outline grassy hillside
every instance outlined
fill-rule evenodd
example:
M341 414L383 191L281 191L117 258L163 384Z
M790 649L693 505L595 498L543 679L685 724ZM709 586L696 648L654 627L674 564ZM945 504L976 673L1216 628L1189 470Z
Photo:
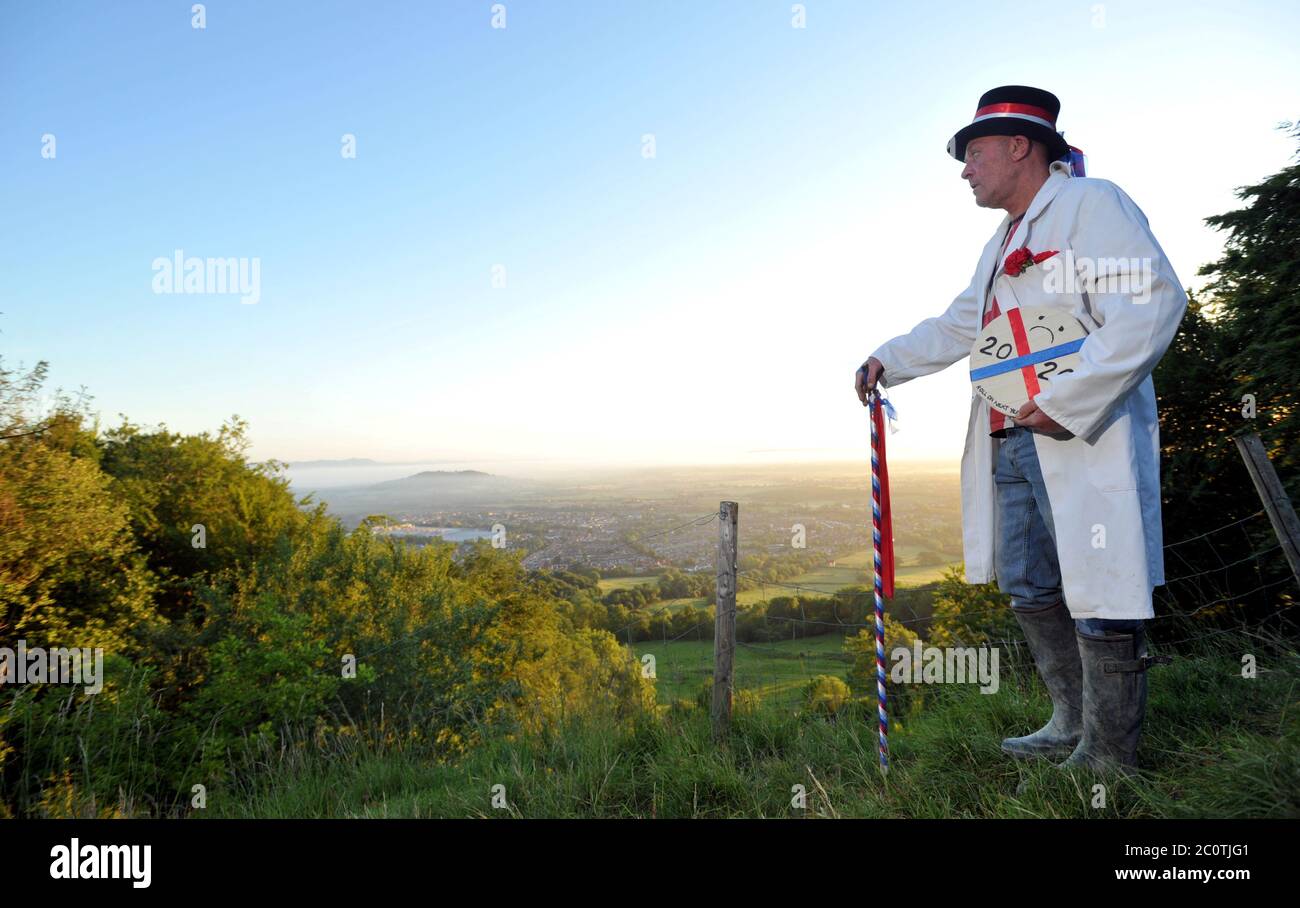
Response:
M412 749L355 741L319 749L308 746L267 753L265 769L211 798L207 817L1095 817L1300 817L1300 712L1296 710L1297 653L1290 644L1222 635L1153 672L1139 780L1109 782L1105 808L1092 807L1091 776L1066 774L1048 764L1027 767L1002 757L997 745L1004 735L1025 733L1046 719L1050 706L1039 682L1022 667L1006 671L998 694L983 695L973 686L932 687L933 700L891 733L892 769L882 778L877 762L873 700L854 705L833 720L797 714L772 704L736 717L730 743L722 748L711 743L707 711L662 709L627 728L584 722L526 740L494 740L458 763L436 763ZM1262 671L1251 681L1240 677L1240 652L1255 653ZM807 791L806 810L791 807L792 785ZM496 810L490 802L494 785L502 785L508 807ZM1023 794L1015 794L1020 780L1029 779Z

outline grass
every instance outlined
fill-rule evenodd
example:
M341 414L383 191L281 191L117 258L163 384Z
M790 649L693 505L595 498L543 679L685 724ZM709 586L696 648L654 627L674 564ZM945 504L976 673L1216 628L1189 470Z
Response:
M625 577L602 579L597 582L601 595L620 589L628 589L645 584L653 586L657 584L659 578L654 575Z
M1034 729L1046 719L1050 706L1037 678L1023 669L1007 673L997 694L983 696L975 686L932 686L919 713L903 717L890 736L891 771L882 776L877 761L874 701L854 703L831 721L766 704L736 717L726 745L712 743L707 710L661 709L630 724L588 719L534 738L490 741L456 764L433 762L416 751L350 743L325 750L287 748L268 756L269 764L234 787L212 792L205 815L219 817L1008 817L1300 817L1300 714L1295 697L1300 661L1289 641L1222 636L1152 672L1140 778L1105 780L1105 806L1094 806L1093 776L1009 761L997 748L1002 737ZM1262 669L1255 679L1242 679L1240 653L1254 652ZM797 785L807 794L803 808L791 806ZM493 786L500 785L506 807L493 807Z
M737 648L734 663L734 688L755 691L772 707L792 708L797 706L802 688L811 677L822 674L846 677L850 662L843 654L843 637L837 633L795 640L743 645ZM660 703L669 704L679 699L693 699L713 675L713 640L683 640L664 643L645 641L633 645L638 658L648 653L655 657L657 698Z

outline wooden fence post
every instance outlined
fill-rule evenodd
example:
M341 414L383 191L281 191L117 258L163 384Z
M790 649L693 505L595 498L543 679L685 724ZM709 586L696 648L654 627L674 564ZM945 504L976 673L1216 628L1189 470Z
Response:
M1258 434L1248 434L1234 439L1268 515L1271 524L1296 579L1300 583L1300 521L1269 459Z
M720 742L728 736L732 709L733 665L735 646L738 503L730 501L721 501L719 517L719 539L717 561L717 602L715 616L714 674L712 694L712 718L714 739Z

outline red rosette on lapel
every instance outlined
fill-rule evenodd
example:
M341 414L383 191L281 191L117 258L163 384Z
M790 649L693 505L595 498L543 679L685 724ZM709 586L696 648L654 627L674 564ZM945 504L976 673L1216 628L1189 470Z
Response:
M1032 253L1027 246L1015 250L1008 255L1004 263L1003 270L1009 276L1018 276L1033 265L1038 264L1058 254L1060 250L1050 250L1037 253Z

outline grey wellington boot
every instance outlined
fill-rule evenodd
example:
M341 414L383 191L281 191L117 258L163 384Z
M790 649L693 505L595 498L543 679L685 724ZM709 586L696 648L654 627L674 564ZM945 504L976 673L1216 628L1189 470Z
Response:
M1029 735L1003 739L1001 750L1016 759L1057 758L1069 756L1080 740L1083 732L1082 704L1083 698L1080 652L1075 636L1075 623L1063 601L1032 610L1022 609L1013 610L1027 640L1037 669L1051 697L1054 712L1045 727Z
M1148 656L1144 629L1131 633L1100 636L1078 631L1077 636L1083 670L1083 736L1073 753L1058 766L1062 768L1084 767L1099 772L1117 771L1130 776L1137 771L1137 749L1147 701L1147 670L1151 665L1171 662L1170 656Z

